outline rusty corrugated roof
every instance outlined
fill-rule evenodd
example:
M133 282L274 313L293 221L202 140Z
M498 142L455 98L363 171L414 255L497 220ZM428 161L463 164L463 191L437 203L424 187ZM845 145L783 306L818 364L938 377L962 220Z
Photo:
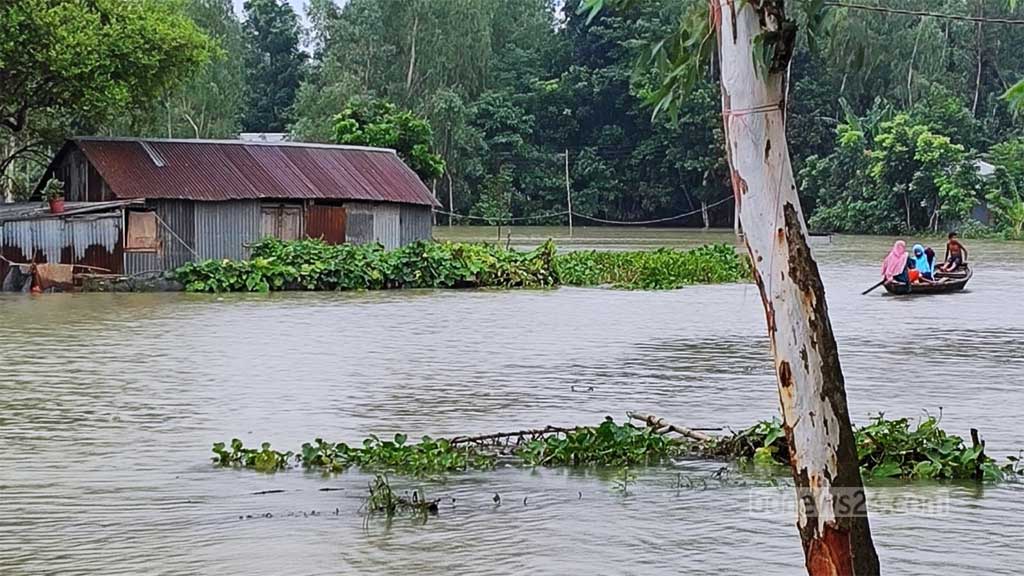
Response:
M73 145L80 148L119 199L140 198L184 199L206 201L271 198L276 199L326 199L375 201L437 206L437 202L415 173L392 150L372 148L298 143L271 143L244 141L101 138L83 138L70 139L61 155Z
M135 204L142 204L144 200L129 199L103 202L66 202L64 212L53 214L46 203L36 201L32 202L22 202L10 204L0 204L0 224L10 221L35 220L53 218L63 218L98 212L109 211Z

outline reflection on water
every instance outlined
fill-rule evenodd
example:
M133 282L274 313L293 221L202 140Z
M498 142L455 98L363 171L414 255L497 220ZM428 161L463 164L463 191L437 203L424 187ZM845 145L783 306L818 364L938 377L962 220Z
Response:
M789 489L747 479L723 483L708 479L720 464L689 461L639 471L627 497L615 491L613 481L593 471L501 469L492 473L457 475L442 483L395 480L402 487L426 484L427 493L445 498L440 515L424 525L405 520L364 524L359 512L368 477L354 472L331 477L294 471L269 476L208 466L209 444L235 436L291 448L318 436L353 442L369 432L443 435L592 422L631 410L652 412L690 426L742 426L777 413L777 399L758 296L753 286L729 285L656 293L579 289L503 292L496 291L245 295L60 295L0 297L0 567L3 574L339 574L800 573L802 560ZM971 425L980 428L991 452L1003 458L1024 446L1019 416L1024 410L1022 244L969 243L978 270L966 293L906 299L858 293L874 282L889 239L837 238L817 244L854 417L862 422L873 412L910 416L942 410L944 427L965 437ZM1018 521L1024 510L1022 486L918 485L872 487L874 533L887 573L1016 573L1021 560ZM731 234L579 228L571 246L625 248L731 241ZM531 246L558 232L552 229L516 229L512 244ZM450 237L484 236L486 229L455 229Z

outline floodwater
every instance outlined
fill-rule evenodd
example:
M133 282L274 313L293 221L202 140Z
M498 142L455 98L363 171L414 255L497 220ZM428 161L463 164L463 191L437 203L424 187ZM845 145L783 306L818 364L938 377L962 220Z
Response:
M211 443L235 437L294 449L315 437L356 442L367 434L448 435L591 423L632 410L651 412L688 427L743 426L778 413L761 303L752 285L726 285L657 292L568 289L536 291L424 291L348 294L3 296L0 303L0 574L204 574L219 575L336 574L800 574L803 566L790 487L730 471L723 481L711 476L721 465L697 460L635 471L623 494L614 471L527 470L514 468L449 476L443 483L392 479L401 488L421 487L442 500L440 513L428 521L367 519L360 513L368 476L352 472L331 477L295 470L270 475L216 468L209 463ZM1024 338L1024 244L968 242L977 273L965 293L904 299L858 293L874 282L889 239L841 237L815 242L842 357L852 415L863 424L872 413L913 417L941 411L943 427L964 437L975 426L1000 460L1024 447ZM887 574L1017 574L1024 560L1024 484L877 484L868 488L874 538ZM615 249L730 241L731 234L578 228L570 246ZM564 229L516 229L511 243L529 247ZM442 238L496 238L494 229L440 229Z

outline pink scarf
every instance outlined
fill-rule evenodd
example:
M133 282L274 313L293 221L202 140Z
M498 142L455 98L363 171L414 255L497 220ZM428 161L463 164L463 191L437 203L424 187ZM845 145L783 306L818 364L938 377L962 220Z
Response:
M886 281L891 281L893 277L903 272L907 264L906 243L902 240L898 240L894 245L892 249L885 259L882 266L882 275Z

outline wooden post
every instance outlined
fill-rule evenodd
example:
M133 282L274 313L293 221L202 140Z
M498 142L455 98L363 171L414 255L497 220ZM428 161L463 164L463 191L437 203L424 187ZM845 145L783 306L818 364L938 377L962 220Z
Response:
M567 148L565 151L565 182L567 197L568 220L569 236L571 239L573 236L573 220L570 179L569 172L569 152Z
M797 495L797 525L804 549L806 570L813 576L862 576L879 574L880 566L872 541L837 346L830 323L823 284L810 248L787 147L784 117L784 75L794 39L791 35L787 46L783 0L757 3L738 0L711 0L712 19L717 29L725 138L739 225L754 268L754 277L762 298L774 361L784 428ZM757 70L755 44L769 35L778 38L768 70Z
M450 229L453 225L453 214L455 213L453 201L453 180L450 171L446 171L448 182L448 199L449 201L448 210L450 213L448 217L448 226Z

